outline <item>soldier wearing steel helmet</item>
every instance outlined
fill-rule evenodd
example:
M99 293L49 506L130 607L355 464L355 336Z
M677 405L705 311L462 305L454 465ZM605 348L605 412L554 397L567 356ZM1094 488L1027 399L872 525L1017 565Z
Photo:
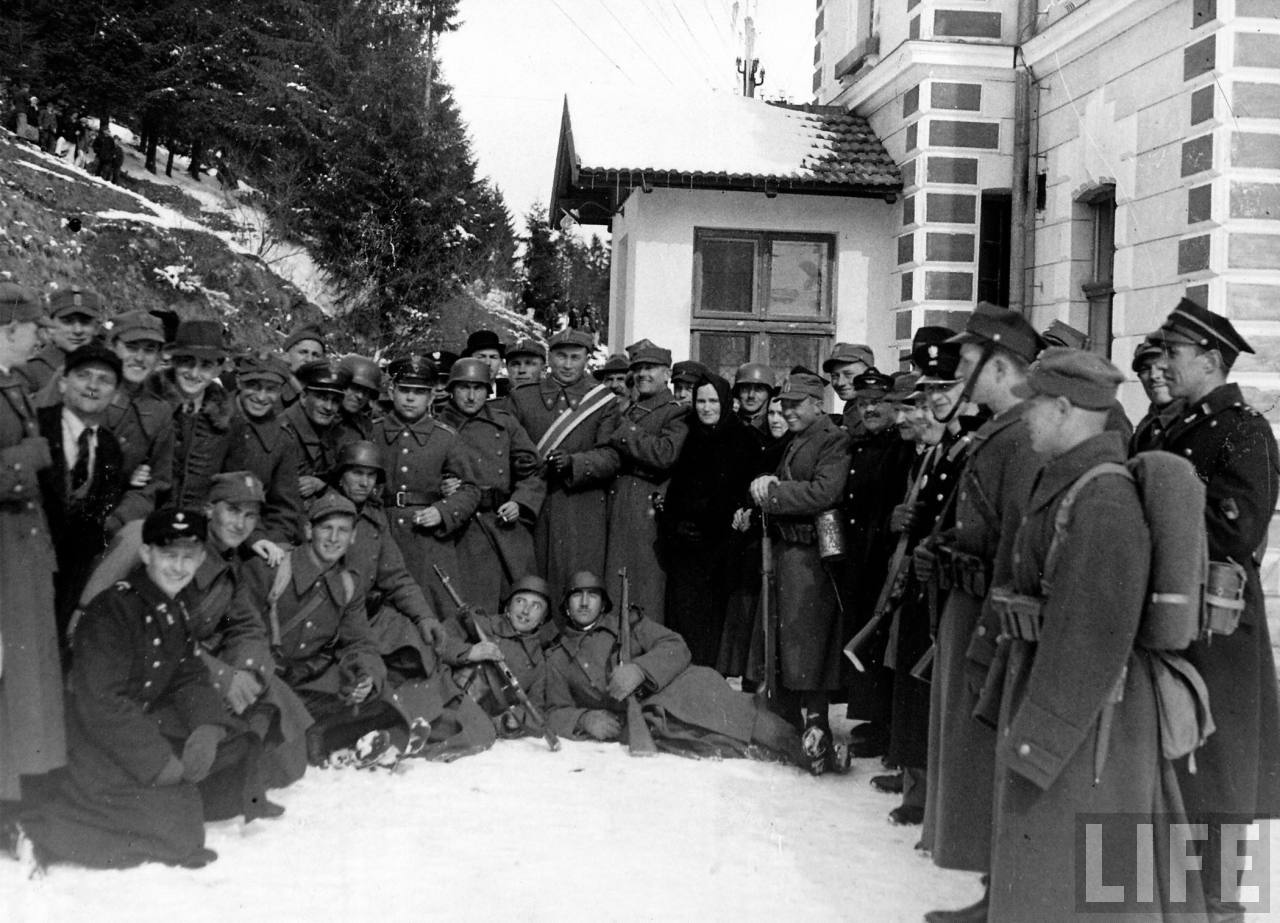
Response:
M354 354L343 357L338 365L350 373L351 379L345 391L339 416L340 437L339 445L368 439L371 434L375 416L376 402L381 394L383 373L378 363L370 358Z

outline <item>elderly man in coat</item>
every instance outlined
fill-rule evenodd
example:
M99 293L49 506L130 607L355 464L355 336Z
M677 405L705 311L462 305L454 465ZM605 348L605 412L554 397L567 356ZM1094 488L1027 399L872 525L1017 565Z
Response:
M605 584L594 575L584 571L572 577L563 605L566 611L565 628L547 650L547 719L554 732L572 739L620 740L626 720L626 698L634 692L640 699L645 720L658 746L675 753L782 760L807 765L796 731L752 696L732 690L721 675L707 667L691 666L691 653L680 636L633 609L628 613L614 612ZM629 618L632 660L619 664L619 633L623 616Z
M142 529L141 566L92 600L75 635L75 655L69 681L69 768L49 798L21 821L22 833L35 842L37 862L68 861L91 866L121 868L149 861L199 868L218 857L204 846L204 821L244 815L245 819L280 816L284 809L267 801L260 767L261 743L224 705L193 645L185 590L206 555L207 520L195 510L163 510L149 515Z
M776 559L779 621L777 642L782 710L795 725L804 728L804 746L817 771L835 766L828 712L831 694L839 688L842 639L840 635L839 602L834 579L819 554L816 518L835 510L841 501L848 472L850 438L823 410L825 381L814 373L795 369L779 395L791 440L775 474L763 475L752 481L749 489L769 528L777 529Z
M434 362L424 356L412 355L390 363L392 411L375 424L371 440L385 456L389 474L382 491L383 507L410 574L426 594L436 613L449 611L451 603L431 569L436 564L450 574L458 573L456 540L480 504L481 492L472 480L465 452L455 429L429 415L437 372ZM446 496L445 480L457 481Z
M1022 398L1013 389L1025 379L1026 369L1044 343L1022 315L982 303L968 319L965 331L953 339L962 347L957 377L966 379L965 393L994 415L974 435L958 489L954 528L942 533L938 542L925 540L915 548L913 568L923 583L942 573L951 590L939 619L931 692L924 842L931 846L933 862L941 867L982 872L989 871L996 736L992 727L973 718L995 651L996 630L979 623L992 581L1008 583L1012 554L1010 547L1041 460L1030 448ZM967 923L986 919L986 895L977 904L955 911L935 910L929 918L934 923Z
M447 382L451 403L440 415L440 420L455 429L473 481L480 492L480 503L458 538L459 579L462 593L469 602L492 612L507 595L512 582L535 569L532 527L545 497L545 483L539 475L540 462L534 444L515 416L505 406L505 401L489 402L490 368L481 358L463 358L454 363Z
M616 585L618 571L626 566L632 574L644 576L633 589L633 601L647 616L660 624L664 623L665 577L658 546L659 534L656 520L668 480L688 434L686 418L689 408L676 402L668 385L671 366L671 352L645 339L627 348L638 398L601 423L596 449L584 454L580 463L595 471L616 470L609 512L609 529L606 568L610 581Z
M16 285L0 282L0 810L22 798L22 776L46 773L64 764L66 755L63 719L62 673L59 664L59 641L55 624L53 574L57 565L41 502L39 474L51 464L50 444L40 435L23 380L14 371L34 353L41 308L35 295Z
M1280 457L1270 423L1244 401L1239 386L1226 380L1240 352L1254 352L1227 319L1184 299L1150 338L1161 344L1165 355L1158 363L1173 397L1185 401L1185 410L1158 436L1157 446L1191 461L1207 489L1205 517L1210 561L1231 562L1243 569L1243 609L1238 626L1222 626L1212 636L1191 644L1187 658L1201 671L1209 690L1217 730L1195 757L1195 772L1184 760L1178 764L1179 776L1192 821L1208 822L1210 834L1202 872L1206 895L1216 919L1235 920L1244 912L1237 895L1220 888L1222 826L1213 815L1235 815L1237 820L1280 817L1280 708L1277 704L1277 676L1258 569L1280 487Z
M617 411L617 398L606 385L593 383L584 373L593 342L589 334L569 327L553 336L549 345L550 373L535 384L515 389L509 397L511 410L529 435L545 463L541 473L546 483L546 498L533 530L537 570L548 579L553 599L560 599L571 575L580 570L602 573L605 565L608 521L606 491L616 472L614 457L603 459L589 453L597 443L600 430Z
M1144 645L1182 647L1198 627L1190 614L1179 631L1141 632L1152 545L1138 489L1122 467L1126 444L1119 433L1105 431L1122 373L1104 357L1081 350L1057 347L1043 351L1018 393L1028 398L1025 417L1031 448L1047 460L1028 501L1013 547L1008 583L994 587L989 600L1009 653L1003 679L996 758L996 796L988 921L1067 921L1090 909L1154 920L1201 910L1198 887L1184 895L1180 872L1169 862L1169 826L1186 823L1172 766L1161 752L1162 725L1153 669L1157 655ZM1110 883L1127 883L1129 903L1088 905L1089 892L1068 869L1081 860L1080 816L1125 817L1124 833L1102 841L1102 866ZM1154 871L1151 895L1134 894L1142 875L1134 834L1145 839Z

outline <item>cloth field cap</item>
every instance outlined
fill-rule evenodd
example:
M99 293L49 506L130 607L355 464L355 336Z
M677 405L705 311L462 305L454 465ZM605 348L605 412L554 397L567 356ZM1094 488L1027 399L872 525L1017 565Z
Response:
M1139 372L1153 360L1161 358L1164 352L1160 344L1154 341L1150 335L1136 346L1131 364L1131 368L1135 373Z
M348 371L351 376L351 384L375 392L380 392L383 374L381 368L375 360L362 356L353 354L343 357L340 361L340 367Z
M306 390L343 394L351 381L351 373L337 364L328 360L318 360L304 364L297 370L297 378Z
M388 373L393 382L399 384L430 386L435 384L438 378L438 372L436 363L426 356L419 354L412 354L392 361L388 368ZM453 354L437 352L437 355L448 356Z
M702 363L692 360L684 360L675 364L672 369L672 381L684 382L691 385L710 374L710 370Z
M285 340L283 348L286 352L302 341L309 340L315 341L320 345L322 353L327 351L324 336L318 328L308 323L294 329Z
M890 403L907 403L913 401L918 393L918 384L922 376L919 372L909 371L899 371L892 376L893 384L889 391L884 395L883 400Z
M778 396L781 400L798 400L808 397L812 397L821 402L824 397L826 382L823 378L811 372L803 371L793 371L787 378Z
M973 343L984 346L993 345L1004 349L1028 362L1032 362L1046 344L1023 315L1016 311L996 306L986 302L980 302L967 319L964 332L951 337L948 342L958 344Z
M289 365L283 358L273 353L264 352L246 354L238 359L236 365L237 380L242 383L254 381L274 381L282 385L288 381L292 373Z
M829 358L823 362L822 371L829 374L836 366L859 362L869 367L875 367L874 353L870 346L863 344L847 343L836 343Z
M519 593L524 592L534 593L543 597L549 607L551 602L550 588L546 580L536 575L529 575L519 579L513 583L501 604L504 609L512 597Z
M342 447L333 470L334 477L340 476L346 469L356 466L371 468L378 472L380 481L386 478L386 465L384 457L377 445L370 441L364 440L349 443Z
M340 515L355 517L357 513L355 505L347 498L336 490L328 490L320 496L312 503L308 513L308 518L311 523L317 523L331 516Z
M161 547L169 545L175 542L191 540L202 544L207 538L207 518L199 511L192 509L173 509L169 508L152 512L143 522L142 541L145 545Z
M75 349L68 354L64 362L63 372L64 376L70 374L73 370L89 364L97 364L107 366L114 374L118 383L123 378L123 365L121 359L111 350L98 344L91 342Z
M1158 330L1149 335L1149 339L1162 344L1189 344L1219 351L1226 365L1230 367L1241 352L1254 353L1253 349L1236 330L1228 319L1205 308L1187 298L1183 298Z
M671 350L659 346L646 338L625 348L629 358L629 370L641 365L658 365L670 368L672 364Z
M491 382L491 375L489 366L483 359L464 357L457 360L450 370L446 388L452 387L456 383L472 383L488 386Z
M613 374L623 374L629 371L629 363L627 357L619 352L608 356L605 364L591 373L596 381L601 381L607 376ZM556 348L553 343L552 349Z
M110 333L111 339L126 343L145 342L152 342L162 345L166 342L163 324L160 318L149 312L140 310L122 313L113 319Z
M220 501L232 504L251 503L265 503L265 491L261 480L251 472L244 470L216 474L213 478L206 501L211 505Z
M768 388L771 394L775 394L779 391L776 382L776 377L771 367L762 363L750 362L743 364L737 369L733 384L734 389L744 385L760 385Z
M1051 347L1044 351L1030 367L1026 380L1014 387L1013 392L1017 397L1028 398L1037 395L1066 398L1076 407L1091 410L1107 410L1114 404L1118 387L1125 379L1124 374L1109 361L1097 353L1065 347Z
M960 362L960 348L958 344L948 342L954 334L949 328L938 326L925 326L916 331L910 356L911 361L922 374L917 385L955 385L959 380L955 374Z
M184 357L221 359L225 357L228 351L224 343L223 328L219 321L199 319L182 321L178 325L174 340L169 346L170 355L174 358Z
M53 292L49 297L49 315L55 318L77 313L86 315L96 320L101 320L103 315L103 299L99 294L90 290L77 287L71 287Z
M521 339L516 342L507 352L506 356L507 360L517 356L528 356L535 357L545 362L547 357L547 352L545 348L535 340L531 339Z
M585 348L590 352L594 347L594 337L589 332L574 328L566 328L554 334L549 341L549 350L554 350L558 347L578 347Z
M855 397L882 399L893 387L893 377L873 368L853 378Z
M38 321L44 316L38 297L28 289L14 283L4 282L0 284L0 324L5 324Z
M461 354L463 358L472 356L475 352L485 349L495 349L499 355L505 357L505 347L495 331L489 330L477 330L469 335L464 349Z
M1087 349L1090 344L1090 337L1084 332L1056 318L1052 323L1042 334L1042 338L1048 346L1055 346L1079 349Z
M571 596L576 592L585 590L598 591L602 597L602 603L601 614L606 613L612 610L612 601L604 584L596 575L588 571L579 571L572 575L562 601L562 606L566 607Z

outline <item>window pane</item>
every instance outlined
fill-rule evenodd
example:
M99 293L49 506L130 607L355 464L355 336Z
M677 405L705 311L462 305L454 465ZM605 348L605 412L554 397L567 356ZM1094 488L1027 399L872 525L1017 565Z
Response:
M732 382L738 366L750 360L751 335L699 332L698 337L698 354L697 359L710 369Z
M816 317L825 315L824 292L827 272L828 246L825 242L776 240L771 245L770 286L768 312L775 315Z
M754 279L755 242L747 240L702 239L699 245L701 263L700 310L749 314L752 310Z
M827 337L815 336L770 334L768 340L768 363L779 375L785 375L792 367L800 365L814 372L819 372L824 351L829 347Z

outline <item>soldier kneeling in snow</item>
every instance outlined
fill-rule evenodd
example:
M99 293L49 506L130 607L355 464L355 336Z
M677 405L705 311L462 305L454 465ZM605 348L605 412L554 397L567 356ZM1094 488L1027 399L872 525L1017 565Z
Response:
M90 601L75 635L67 714L69 766L49 800L22 819L22 834L33 842L38 862L67 861L95 867L128 867L150 860L196 868L216 859L216 853L204 847L204 821L244 815L247 820L281 815L283 808L266 801L260 767L261 741L225 708L198 653L188 626L190 618L183 593L205 557L206 518L195 510L168 510L150 514L142 527L141 566Z
M547 687L548 723L557 734L576 739L619 740L626 720L626 697L634 692L639 696L645 718L658 748L687 755L772 759L807 765L796 729L760 704L753 696L733 690L720 674L707 667L691 666L690 651L681 636L632 610L629 614L633 657L630 663L618 663L620 622L602 581L590 572L580 572L572 578L564 600L566 623L559 638L547 650Z

